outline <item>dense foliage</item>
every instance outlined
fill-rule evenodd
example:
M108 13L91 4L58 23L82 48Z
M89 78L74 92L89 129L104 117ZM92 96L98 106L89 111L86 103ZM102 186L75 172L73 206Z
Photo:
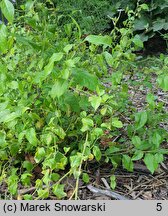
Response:
M161 55L158 61L160 65L153 65L152 69L147 66L140 70L134 51L144 48L140 35L134 33L136 17L140 17L141 12L145 13L148 8L147 4L139 4L134 11L126 9L127 18L119 28L118 24L118 18L113 17L113 29L109 35L100 34L96 35L92 33L83 37L83 32L87 32L86 22L91 27L86 18L89 14L83 13L78 16L76 12L62 11L63 7L57 6L57 2L47 1L42 3L38 1L29 1L16 7L14 20L14 6L7 0L1 0L0 5L3 15L8 20L8 24L0 24L0 173L0 184L6 183L10 194L14 196L18 195L18 185L28 187L35 184L36 190L34 195L26 194L22 199L33 199L33 195L39 200L49 197L51 193L60 199L66 197L65 186L62 181L66 176L73 176L76 180L76 186L71 197L78 198L78 189L79 179L82 178L85 183L89 183L89 176L87 172L87 163L111 163L113 167L111 174L111 188L115 189L116 183L114 173L116 168L121 165L129 171L133 171L135 161L142 159L152 174L158 167L159 163L164 160L164 156L168 151L161 146L168 140L167 130L159 125L166 123L168 117L165 111L165 102L157 102L157 98L150 84L151 75L156 77L155 85L164 91L168 91L168 57ZM129 86L149 87L145 105L139 110L133 106L129 97ZM100 17L92 17L100 22L96 31L101 31L106 21L104 13ZM139 77L143 77L142 82L131 81L131 77L135 74ZM83 1L76 1L77 7L83 7ZM96 1L96 7L101 7L101 1ZM104 12L109 3L103 4ZM66 5L72 1L64 1ZM91 0L87 5L94 4ZM99 11L95 8L95 15ZM38 174L34 171L38 167Z

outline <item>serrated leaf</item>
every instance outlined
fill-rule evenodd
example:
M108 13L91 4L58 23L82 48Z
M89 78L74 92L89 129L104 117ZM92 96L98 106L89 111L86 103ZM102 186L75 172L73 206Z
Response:
M91 104L95 111L97 110L101 103L101 97L96 96L93 96L89 97L89 102L90 100Z
M93 44L98 45L103 45L111 47L112 42L112 38L111 37L106 35L104 36L92 35L90 35L86 37L85 40L86 41L87 41Z
M2 13L9 22L13 22L14 16L14 7L12 3L8 0L2 0L0 4L1 9Z
M132 163L131 157L130 157L127 155L123 155L122 160L123 167L127 170L131 172L133 171L133 161Z

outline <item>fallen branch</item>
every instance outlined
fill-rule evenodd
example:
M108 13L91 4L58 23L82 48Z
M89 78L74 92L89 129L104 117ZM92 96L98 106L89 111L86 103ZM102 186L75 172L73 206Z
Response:
M113 192L109 190L105 190L99 189L95 187L94 187L91 185L87 185L87 187L92 193L96 193L105 195L117 200L130 200L130 199L115 192Z

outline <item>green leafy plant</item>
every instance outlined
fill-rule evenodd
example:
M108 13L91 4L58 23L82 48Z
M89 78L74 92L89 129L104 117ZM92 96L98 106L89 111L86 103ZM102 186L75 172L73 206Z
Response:
M134 161L143 160L149 170L153 173L168 151L160 146L168 138L165 130L157 126L167 115L161 112L162 108L156 103L154 95L148 94L146 98L147 103L143 110L138 112L133 108L128 109L129 98L128 85L124 80L126 76L132 76L131 70L137 70L136 57L133 52L144 45L139 36L133 34L134 12L128 10L128 18L123 24L122 28L115 27L110 35L88 35L85 39L81 39L81 29L76 21L72 16L63 27L59 22L61 18L54 6L36 1L29 1L19 6L21 11L16 13L16 18L14 23L9 22L8 25L0 24L0 111L0 162L1 172L0 179L1 183L7 182L9 193L14 196L18 195L18 185L28 186L34 185L36 189L32 195L25 194L23 199L44 199L53 194L59 199L65 199L67 195L64 179L72 175L76 182L71 198L78 199L78 190L80 177L87 184L90 178L84 165L91 161L96 163L109 162L113 165L110 181L110 185L113 190L117 183L115 176L115 169L121 165L127 170L132 172L134 167ZM158 84L166 92L166 80L162 79L167 67L167 61L164 57L163 63L165 71L157 70ZM108 133L109 139L119 137L119 140L107 142L104 148L101 144L103 139ZM13 15L13 8L4 16L11 21ZM129 124L124 121L128 116ZM113 19L113 23L117 23L118 19ZM34 170L38 170L34 179Z

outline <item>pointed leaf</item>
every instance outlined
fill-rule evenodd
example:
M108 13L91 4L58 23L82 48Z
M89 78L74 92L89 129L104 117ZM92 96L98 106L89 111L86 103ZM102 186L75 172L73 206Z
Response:
M14 16L14 7L12 3L8 0L2 0L0 4L1 9L2 13L9 22L13 22Z

